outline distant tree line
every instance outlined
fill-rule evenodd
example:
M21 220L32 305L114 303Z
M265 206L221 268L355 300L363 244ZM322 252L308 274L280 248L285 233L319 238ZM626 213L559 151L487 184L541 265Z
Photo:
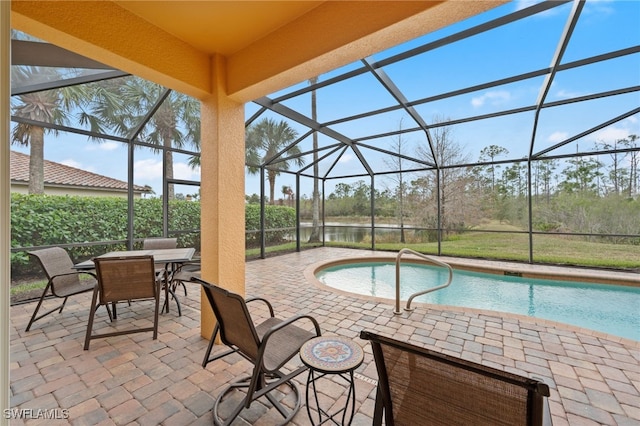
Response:
M447 232L455 232L473 228L487 221L498 221L511 224L525 230L529 228L529 193L531 197L533 231L611 235L604 240L625 243L640 244L640 240L637 236L640 229L640 178L638 172L640 155L638 136L631 135L612 144L597 143L595 149L612 150L611 154L585 155L564 159L539 159L531 162L531 183L526 161L501 164L498 160L508 154L508 149L493 144L482 150L478 162L487 162L479 166L452 167L448 164L470 164L462 150L444 133L436 145L436 152L443 167L438 180L436 170L376 176L373 196L375 200L374 215L379 218L393 218L399 227L410 226L436 229L438 225L438 195L440 199L440 228ZM333 191L325 196L324 211L325 217L371 217L371 188L369 178L353 182L336 184ZM303 218L310 214L309 199L302 198ZM431 155L422 150L422 156ZM436 190L439 179L440 191ZM396 170L402 167L395 164Z

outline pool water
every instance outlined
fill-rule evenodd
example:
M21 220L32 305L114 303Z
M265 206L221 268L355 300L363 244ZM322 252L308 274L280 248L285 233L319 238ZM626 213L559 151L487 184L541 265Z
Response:
M640 288L634 287L528 278L455 270L452 283L449 287L415 298L414 302L422 302L507 312L562 322L635 340L640 340ZM317 279L330 287L359 294L387 298L395 300L395 262L370 262L329 267L316 274ZM407 298L413 293L444 284L448 278L448 272L445 268L404 263L401 268L401 306L405 306Z

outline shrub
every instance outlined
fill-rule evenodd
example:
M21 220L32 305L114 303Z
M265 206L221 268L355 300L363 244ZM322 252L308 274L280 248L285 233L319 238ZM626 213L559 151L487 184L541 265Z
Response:
M122 241L112 244L79 246L68 249L73 261L81 261L108 251L126 249L128 215L126 198L40 195L30 195L11 193L11 247L27 247L100 242L101 241ZM169 212L168 217L170 230L185 231L176 234L179 246L200 248L200 203L196 201L172 200L169 204ZM163 222L162 199L134 199L134 238L138 239L162 236ZM267 234L267 243L281 242L296 224L295 209L287 207L266 205L265 210L266 229L275 229ZM39 267L33 263L25 252L11 252L12 273L22 275L37 271ZM246 230L260 229L260 205L250 204L246 206ZM248 233L247 245L258 245L260 233Z
M265 205L265 228L270 232L266 232L266 244L279 243L285 240L286 235L290 234L290 229L296 227L296 218L295 209L283 206ZM256 231L260 229L260 204L247 204L245 210L245 231ZM247 247L257 247L260 243L260 232L247 232L246 241Z
M38 195L29 195L13 193L11 197L11 247L46 246L60 244L87 243L103 241L124 241L118 244L74 247L68 250L74 260L83 260L110 250L122 250L126 247L128 215L126 198ZM200 247L200 205L197 201L170 201L169 212L169 229L197 231L178 235L180 246ZM134 238L140 238L162 235L162 201L158 199L134 199ZM23 268L30 264L28 255L24 252L12 252L11 256L12 270L21 267L23 273L27 273L36 266Z

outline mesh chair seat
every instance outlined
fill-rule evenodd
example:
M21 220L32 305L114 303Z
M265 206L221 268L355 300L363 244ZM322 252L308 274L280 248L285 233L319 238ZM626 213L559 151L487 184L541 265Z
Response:
M90 291L92 290L97 280L93 279L85 282L80 281L74 282L67 286L56 288L55 295L59 297L67 297Z
M213 409L214 424L230 425L244 409L248 409L254 401L264 396L282 414L285 423L291 420L301 406L301 399L296 384L291 380L308 368L303 365L287 373L280 370L286 363L299 353L300 347L308 340L321 334L319 325L315 319L307 315L294 316L285 320L275 318L273 309L270 303L264 299L255 298L251 301L263 301L269 309L270 317L255 326L247 307L246 302L241 296L197 278L192 280L200 283L218 321L209 347L219 330L222 342L233 350L227 353L236 352L255 365L250 377L241 377L232 383L217 396ZM234 409L224 410L230 413L225 421L221 419L219 406L228 393L238 388L246 388L246 395ZM283 384L292 390L295 397L292 410L287 408L277 400L276 395L271 393ZM310 323L314 331L308 331L294 324L300 321Z
M27 326L25 331L29 331L34 322L52 313L56 312L61 313L67 301L68 297L86 292L92 291L96 284L95 275L89 271L80 271L73 268L74 265L66 250L60 247L53 247L44 249L31 251L27 254L37 258L44 271L47 278L47 284L41 295L37 305ZM62 303L56 307L38 316L38 314L43 303L49 292L55 297L64 299ZM81 275L88 278L85 280L80 280Z
M267 349L264 354L263 361L266 371L274 371L282 367L288 360L292 358L292 354L296 355L302 344L317 335L294 325L289 325L286 330L286 333L274 333L269 340ZM260 339L262 340L266 332L283 322L283 320L275 317L271 317L256 326L256 330Z

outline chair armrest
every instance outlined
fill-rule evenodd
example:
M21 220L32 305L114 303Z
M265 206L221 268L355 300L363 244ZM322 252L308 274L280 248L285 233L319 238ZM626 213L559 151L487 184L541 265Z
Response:
M94 278L97 279L96 273L91 271L85 270L76 270L78 271L73 271L71 272L58 274L51 277L51 281L58 277L66 276L75 275L85 274L90 275Z
M315 328L316 337L321 335L320 328L318 322L312 317L308 315L299 315L297 316L291 317L269 328L263 336L258 349L257 359L261 362L266 371L274 371L280 368L290 359L297 354L303 343L314 337L309 331L308 333L302 328L295 325L293 323L303 320L310 320ZM264 359L265 353L270 344L270 339L280 332L285 331L289 326L301 332L296 332L297 336L293 345L288 348L296 350L279 360L279 364L276 368L268 367L264 363ZM298 373L304 370L302 369L298 369Z
M259 297L253 297L251 298L245 299L245 303L248 304L255 301L260 301L264 302L267 306L269 310L270 314L271 317L275 317L273 308L271 304L267 299Z
M311 321L315 328L316 336L320 336L321 332L319 324L316 319L308 315L298 315L289 318L270 328L264 335L262 340L263 344L262 347L265 347L268 340L270 336L274 334L280 330L300 320L307 319Z

